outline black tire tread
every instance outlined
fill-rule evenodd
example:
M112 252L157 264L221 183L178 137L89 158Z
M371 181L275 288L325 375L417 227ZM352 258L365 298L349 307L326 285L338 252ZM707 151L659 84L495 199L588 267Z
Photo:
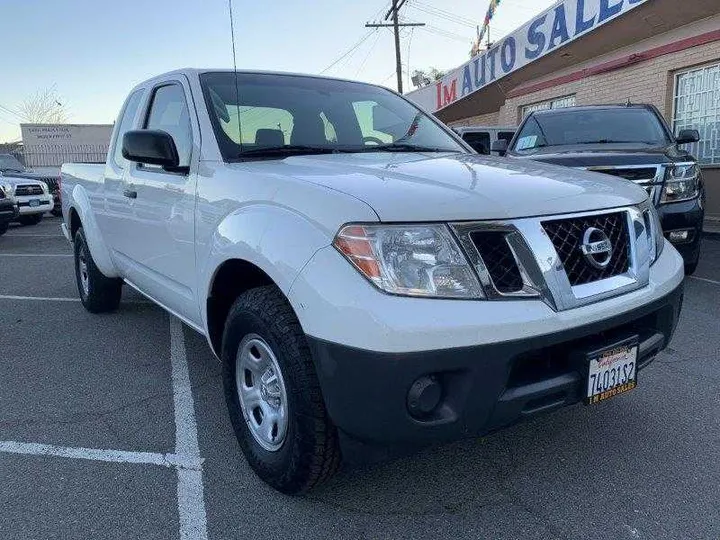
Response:
M75 233L74 242L74 258L77 284L80 297L84 307L90 312L96 314L114 311L118 308L122 294L122 280L115 278L109 278L102 273L95 264L84 236L84 231L81 226ZM80 280L77 260L81 243L85 245L87 252L88 273L90 278L90 294L86 297L84 297Z
M244 312L251 312L269 326L281 337L283 344L283 357L292 364L296 385L291 391L307 405L303 415L305 419L313 422L314 440L300 440L291 459L295 466L299 463L307 462L307 474L300 480L288 480L272 486L285 493L294 494L306 492L329 479L339 470L342 461L337 430L332 423L326 410L322 393L305 335L292 308L284 296L276 286L272 285L252 289L242 294L233 305L227 319L226 334L232 320Z

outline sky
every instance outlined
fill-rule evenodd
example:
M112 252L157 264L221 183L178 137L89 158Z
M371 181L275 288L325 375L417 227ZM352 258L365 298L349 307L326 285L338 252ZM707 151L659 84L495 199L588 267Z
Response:
M22 102L40 90L54 88L70 123L112 123L130 88L151 76L182 67L220 68L233 67L227 0L0 0L0 142L20 139L19 119L14 113ZM393 37L391 29L367 30L364 23L382 19L390 4L389 0L278 0L270 1L233 0L238 68L320 73L396 87ZM429 27L403 30L401 41L404 71L434 67L445 71L466 62L475 31L472 24L482 24L489 0L409 0L401 12L405 22L426 22ZM490 29L493 40L509 33L551 5L556 0L502 0ZM406 79L405 91L412 87Z

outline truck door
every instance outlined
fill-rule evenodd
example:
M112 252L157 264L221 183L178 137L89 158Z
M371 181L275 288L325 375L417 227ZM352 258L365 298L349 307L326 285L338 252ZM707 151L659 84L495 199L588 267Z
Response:
M127 232L131 245L127 253L130 260L129 279L144 292L176 313L197 324L200 320L198 304L195 298L195 264L194 213L196 176L193 172L192 161L194 156L196 165L198 151L194 151L194 141L199 142L199 128L193 107L189 106L191 94L186 80L163 81L152 89L141 129L163 130L173 137L180 158L178 170L169 171L158 166L135 163L129 168L127 182L135 202L135 212Z
M105 169L104 184L102 192L103 200L98 202L95 208L97 222L106 243L113 253L124 253L127 239L123 231L134 211L134 201L124 195L127 189L125 173L132 164L122 157L122 147L124 134L135 126L135 121L143 101L144 89L139 89L132 93L128 98L117 121Z

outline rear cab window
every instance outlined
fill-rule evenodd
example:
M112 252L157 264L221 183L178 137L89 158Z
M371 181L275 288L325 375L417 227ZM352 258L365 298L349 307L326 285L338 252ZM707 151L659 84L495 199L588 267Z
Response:
M154 91L144 127L146 129L165 131L173 137L178 153L180 167L189 167L192 148L192 130L187 102L184 91L181 85L177 83L168 83L158 87ZM150 170L164 170L158 166L142 164L142 168Z
M118 120L114 144L111 154L111 160L115 166L122 169L126 167L128 162L122 155L123 137L126 132L132 129L133 123L141 103L144 92L141 88L130 95Z

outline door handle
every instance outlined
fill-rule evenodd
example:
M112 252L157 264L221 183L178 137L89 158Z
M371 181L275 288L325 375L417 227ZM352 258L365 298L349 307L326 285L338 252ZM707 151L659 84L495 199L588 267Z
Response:
M132 199L136 199L138 194L137 195L137 191L128 189L126 189L123 191L123 195L128 198Z

